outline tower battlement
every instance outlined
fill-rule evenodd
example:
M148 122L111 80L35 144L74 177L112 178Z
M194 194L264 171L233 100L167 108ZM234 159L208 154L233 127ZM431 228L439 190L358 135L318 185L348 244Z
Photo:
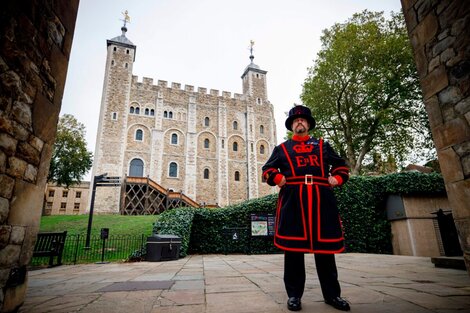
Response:
M217 89L209 89L205 87L197 87L197 88L192 85L184 85L184 88L182 88L182 84L177 82L170 82L163 80L157 80L157 84L155 86L153 78L143 77L141 82L139 82L139 77L133 74L132 79L132 83L138 85L136 84L140 84L143 86L148 86L153 87L154 90L157 87L163 88L167 88L173 91L188 92L193 94L197 94L206 96L219 97L226 99L238 100L242 100L244 97L244 95L239 93L233 93L229 91L223 91L221 92Z

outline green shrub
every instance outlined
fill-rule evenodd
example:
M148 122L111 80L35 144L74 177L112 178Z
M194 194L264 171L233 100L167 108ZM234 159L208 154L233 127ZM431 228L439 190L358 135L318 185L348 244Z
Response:
M180 256L182 257L186 256L188 249L190 236L193 223L194 214L196 209L192 208L185 207L166 211L159 215L156 220L153 227L153 234L160 234L175 235L180 237L182 241L180 251Z
M391 234L390 224L386 217L385 206L386 199L388 194L439 193L445 193L445 188L443 180L440 174L425 174L413 172L407 172L380 176L354 176L342 187L335 189L336 195L345 233L346 252L381 253L392 253ZM270 213L275 214L277 199L277 194L271 195L222 208L212 209L203 208L199 209L183 208L166 211L158 217L153 230L158 233L173 234L182 237L181 257L191 253L207 254L212 253L274 253L279 251L273 244L273 237L250 237L250 213ZM238 227L238 240L233 240L223 232L226 227Z

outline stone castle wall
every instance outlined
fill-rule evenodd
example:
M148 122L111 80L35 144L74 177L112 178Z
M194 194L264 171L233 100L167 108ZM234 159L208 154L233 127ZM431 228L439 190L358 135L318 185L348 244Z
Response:
M416 62L425 104L429 119L431 129L455 222L458 232L467 268L470 273L470 130L470 31L470 7L468 1L462 0L448 0L444 1L430 0L402 0L402 6Z
M260 168L267 160L276 143L276 136L273 107L267 99L265 70L250 71L248 67L243 76L243 95L229 92L186 85L159 80L155 84L152 78L143 77L141 82L132 72L132 63L135 56L135 45L121 45L122 36L108 41L108 54L95 158L94 175L106 173L111 176L128 176L132 160L139 159L143 164L143 174L168 189L185 194L200 204L223 206L266 195L276 191L262 182ZM97 197L95 204L97 212L109 212L110 202L104 203L104 197ZM175 163L178 169L176 177L171 177L169 169L171 163Z
M0 187L0 312L15 312L24 300L27 286L27 266L31 258L42 211L46 181L60 110L79 1L74 0L66 2L34 1L3 1L0 16Z

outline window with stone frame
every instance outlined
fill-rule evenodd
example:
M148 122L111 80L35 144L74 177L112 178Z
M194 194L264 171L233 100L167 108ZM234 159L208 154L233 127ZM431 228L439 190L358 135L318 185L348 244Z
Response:
M61 202L60 209L66 209L66 204L68 203L64 202Z
M174 133L171 136L171 144L173 145L177 145L178 143L178 134Z
M136 177L143 177L143 174L144 164L142 160L137 158L135 158L130 162L129 175L129 176Z
M265 149L264 145L260 145L260 154L264 154L265 153Z
M68 191L63 191L62 193L62 197L66 197L64 198L68 197Z
M170 162L169 167L169 177L174 177L174 178L178 177L178 166L176 162Z
M80 203L74 203L74 210L79 210L80 208Z
M82 192L80 191L76 191L76 198L81 198L81 196Z
M166 111L164 111L163 116L164 118L168 118L168 112Z
M147 108L145 108L145 113L144 114L148 116L150 114L150 110Z
M238 151L238 144L235 140L235 142L233 142L233 151L236 152Z
M49 190L49 197L54 197L55 191L53 190Z
M154 116L155 114L155 110L154 109L150 109L150 116Z
M205 138L207 139L204 139L204 147L205 149L209 149L210 147L210 143L209 139Z
M135 109L135 114L138 114L136 115L140 114L140 109L141 108L137 107Z
M132 105L129 110L130 115L131 114L134 114L135 110L135 109Z
M138 141L143 141L143 133L142 129L137 129L135 133L135 140Z
M233 121L233 130L238 130L238 122L237 121Z
M204 174L203 175L204 179L209 179L209 175L210 173L208 168L207 168L205 169L204 170Z
M234 176L234 180L236 181L240 181L240 172L239 171L235 171Z
M208 127L209 125L210 127L210 121L209 117L205 117L204 120L204 126Z
M260 130L260 134L264 134L264 126L262 125L261 124L259 128Z

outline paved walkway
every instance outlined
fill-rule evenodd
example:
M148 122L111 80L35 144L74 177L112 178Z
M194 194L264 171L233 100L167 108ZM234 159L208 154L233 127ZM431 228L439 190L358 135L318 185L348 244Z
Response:
M143 313L201 313L274 313L289 312L286 307L286 296L283 285L283 254L270 255L195 255L174 261L160 262L120 263L75 265L29 271L29 285L25 303L19 312L55 312L118 313L122 312ZM337 255L337 263L343 297L349 301L353 312L370 313L387 313L470 312L470 278L465 270L435 268L428 257L414 257L349 253ZM303 312L339 312L323 302L312 256L306 256L307 272L307 284L303 300Z

